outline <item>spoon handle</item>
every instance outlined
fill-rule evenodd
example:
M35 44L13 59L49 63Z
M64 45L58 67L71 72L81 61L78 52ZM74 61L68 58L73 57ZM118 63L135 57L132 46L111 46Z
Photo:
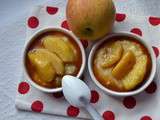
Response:
M103 120L103 118L101 116L95 109L91 104L87 104L86 107L87 110L93 118L95 120Z

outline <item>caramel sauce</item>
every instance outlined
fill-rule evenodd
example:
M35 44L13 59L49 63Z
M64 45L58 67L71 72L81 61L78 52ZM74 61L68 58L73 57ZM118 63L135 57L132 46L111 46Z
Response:
M134 88L135 89L133 89L129 91L135 90L142 86L149 76L151 71L152 64L151 62L151 58L149 53L146 47L141 43L134 38L123 36L117 36L113 38L110 38L108 41L104 41L104 43L103 43L99 46L97 50L105 46L105 42L106 43L109 41L110 42L114 41L113 42L117 40L121 41L125 40L130 41L136 44L140 45L140 47L143 52L147 57L147 65L146 72L144 76L143 81ZM111 90L120 92L124 92L127 91L122 88L122 89L117 88L119 87L113 86L107 86L105 81L98 72L96 66L95 67L94 62L92 64L93 68L93 72L98 81L105 87ZM94 57L93 58L93 62L95 59L95 58L97 51L96 52Z
M75 48L77 52L76 56L76 60L70 64L72 64L75 65L77 69L76 70L72 75L75 76L77 75L80 69L82 62L82 56L80 48L73 38L70 36L64 33L55 31L50 31L45 33L44 33L35 38L34 39L30 44L27 50L27 53L32 50L38 48L44 48L43 44L42 43L42 38L48 35L63 36L67 37L70 42ZM29 75L33 81L41 86L48 88L54 88L61 87L61 80L63 76L58 76L58 75L56 76L60 78L60 82L59 80L54 80L51 82L44 82L41 80L39 78L34 67L29 60L29 59L26 54L26 59L25 63L26 65L27 71ZM68 63L63 63L66 64Z

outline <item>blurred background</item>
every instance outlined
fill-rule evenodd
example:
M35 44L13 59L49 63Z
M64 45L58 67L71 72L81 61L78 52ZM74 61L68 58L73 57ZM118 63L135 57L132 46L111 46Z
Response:
M18 111L15 107L15 100L17 83L21 77L22 70L21 67L21 52L24 44L25 38L25 18L27 17L28 11L29 11L36 5L42 5L49 1L47 0L0 0L0 120L73 120L61 117L47 115L31 113L29 112ZM117 12L122 13L137 15L148 16L156 16L160 17L160 0L114 0L117 11ZM60 4L64 5L64 2L66 5L67 0L50 0L49 2L53 4ZM17 41L19 42L14 42Z

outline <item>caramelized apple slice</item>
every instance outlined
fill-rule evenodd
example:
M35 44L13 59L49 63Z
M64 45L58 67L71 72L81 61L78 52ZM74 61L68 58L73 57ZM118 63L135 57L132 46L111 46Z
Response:
M75 47L71 42L70 40L69 42L69 38L64 36L62 37L61 37L67 44L72 50L75 56L77 55L77 51Z
M105 84L107 88L113 89L117 91L123 91L124 89L124 88L123 84L119 81L116 80L112 78L107 79L107 77L105 83Z
M101 76L101 83L105 86L110 89L113 89L119 91L123 91L124 89L124 87L121 81L118 81L109 74L110 73L105 72L101 72L100 76L101 74L100 78Z
M136 60L134 53L131 51L127 51L119 62L115 67L114 69L113 67L112 74L115 78L120 79L124 77L124 76L128 74L135 64Z
M46 59L43 55L39 54L38 55L34 53L36 52L34 51L32 51L28 53L28 56L31 63L35 68L40 79L41 80L45 82L51 82L55 77L56 73L53 67L52 66L50 61Z
M124 77L123 81L122 81L124 86L127 91L130 90L132 90L133 89L143 81L147 68L147 56L145 55L141 55L143 56L138 57L136 61L136 63L133 68L133 70L129 72L129 74Z
M61 38L63 37L60 37L56 36L58 37L55 36L49 35L43 38L43 43L44 47L48 49L50 51L57 54L64 62L72 62L76 59L73 58L75 58L74 53L69 45L67 45L67 43Z
M56 71L57 74L60 75L64 75L65 70L63 61L54 53L52 53L46 50L46 54L47 56L46 57L51 60L51 62Z
M105 48L103 48L102 56L103 54L102 58L103 60L101 66L106 68L107 67L111 67L111 66L119 61L122 55L123 49L120 43L118 42L114 42L116 43L111 43L105 46Z
M34 54L36 60L37 59L44 59L44 61L48 61L51 62L51 65L55 70L58 75L63 75L65 70L64 67L64 65L61 59L54 53L52 53L45 49L35 49L30 53Z

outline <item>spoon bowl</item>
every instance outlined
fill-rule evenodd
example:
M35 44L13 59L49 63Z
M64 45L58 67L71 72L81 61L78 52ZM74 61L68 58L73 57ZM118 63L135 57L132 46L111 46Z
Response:
M63 93L66 99L70 104L74 106L81 107L85 108L90 114L93 118L95 120L103 120L101 116L90 103L91 93L89 87L81 80L79 78L68 75L67 75L62 78L62 87Z
M91 95L90 90L86 84L81 80L76 77L70 76L71 75L67 75L63 77L62 82L63 93L65 97L68 101L71 104L75 106L82 107L84 107L84 105L81 101L84 99L89 103Z

